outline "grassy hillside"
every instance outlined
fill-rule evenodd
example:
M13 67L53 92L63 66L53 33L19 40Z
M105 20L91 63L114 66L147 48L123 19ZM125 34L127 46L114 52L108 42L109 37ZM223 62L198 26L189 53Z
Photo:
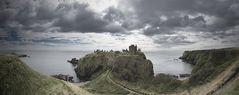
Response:
M92 93L106 95L125 95L130 93L130 92L121 88L114 84L110 81L108 76L109 72L110 71L107 71L105 72L95 79L89 83L83 86L83 88L91 92Z
M203 84L212 80L227 68L232 63L239 58L239 48L225 48L223 49L219 49L203 50L189 51L185 51L182 57L180 57L182 60L191 64L194 64L193 71L192 69L192 74L189 80L190 85L198 85Z
M90 93L84 90L69 83L40 74L37 72L31 69L25 64L19 60L16 56L12 55L0 55L0 95L89 95Z
M236 80L232 82L226 86L224 87L216 93L214 94L217 95L239 95L239 79L236 79Z
M118 79L113 77L112 75L110 76L111 78L112 79L118 83L124 86L132 89L136 91L152 95L168 94L172 94L177 93L182 91L184 89L180 89L180 86L184 83L181 81L176 79L169 76L170 75L163 74L160 74L156 75L153 79L149 80L142 80L134 82L132 82L121 80Z
M239 95L239 73L238 75L239 71L239 60L238 58L236 65L234 66L236 67L231 70L234 71L234 72L230 78L230 81L225 81L228 83L224 85L226 86L220 88L218 91L216 91L215 95Z

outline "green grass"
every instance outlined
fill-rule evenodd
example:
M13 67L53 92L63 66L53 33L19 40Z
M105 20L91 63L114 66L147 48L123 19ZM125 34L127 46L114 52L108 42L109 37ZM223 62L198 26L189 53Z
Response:
M95 79L89 83L83 86L83 88L87 90L92 93L106 95L125 95L129 93L131 93L119 87L111 82L107 77L107 75L109 71L107 71L105 72Z
M183 82L183 81L178 80L170 77L169 75L163 74L159 74L155 76L156 77L150 80L141 80L133 82L126 81L120 80L112 76L113 75L109 76L112 77L110 78L121 84L138 92L141 92L151 94L164 94L177 93L181 91L186 90L180 88Z
M211 81L212 80L219 74L223 71L237 59L238 59L239 55L239 48L226 48L222 49L218 49L204 50L188 51L184 52L183 56L180 58L187 62L194 64L196 65L193 67L192 74L189 80L189 84L192 86L200 85Z
M17 58L16 56L12 55L0 55L0 92L1 90L0 94L3 95L70 95L89 94L88 92L84 90L79 88L79 90L71 89L75 87L73 87L69 86L68 83L43 75L33 70L26 65Z
M231 78L233 79L226 84L228 85L226 85L220 89L220 90L215 93L215 95L239 95L239 73L238 75L239 71L239 64L237 64L235 68L232 70L236 72L233 73L235 73L235 77Z

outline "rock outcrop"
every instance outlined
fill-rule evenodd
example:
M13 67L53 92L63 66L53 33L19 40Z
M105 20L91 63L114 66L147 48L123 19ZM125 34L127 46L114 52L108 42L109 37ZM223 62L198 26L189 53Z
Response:
M56 74L58 75L51 75L52 77L62 80L66 81L71 82L73 83L74 81L73 80L73 76L61 74Z
M85 81L90 80L95 78L101 74L105 71L108 70L112 71L113 76L117 77L117 78L129 81L135 81L148 78L152 78L154 74L153 70L153 66L151 61L147 59L146 58L145 54L139 49L137 51L137 46L131 45L129 48L129 52L126 48L126 50L122 50L122 52L118 51L112 51L114 50L109 51L97 50L94 53L88 54L84 57L79 59L74 58L70 61L69 62L76 66L75 71L80 81Z

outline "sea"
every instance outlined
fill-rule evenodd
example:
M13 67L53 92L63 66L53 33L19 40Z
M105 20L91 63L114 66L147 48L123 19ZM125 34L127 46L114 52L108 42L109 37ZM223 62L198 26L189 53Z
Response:
M70 60L73 58L79 58L83 57L87 54L93 52L91 51L59 51L39 50L22 50L20 51L12 51L10 52L15 52L19 54L26 54L31 57L27 57L21 58L20 59L33 69L45 75L49 75L62 74L73 76L74 78L73 77L74 82L79 82L79 80L76 76L75 72L74 71L74 66L73 66L66 60ZM147 58L147 59L151 60L153 64L154 74L164 73L173 75L184 74L190 74L192 70L192 65L183 62L178 58L183 55L183 51L177 50L162 50L160 51L148 52L144 52Z

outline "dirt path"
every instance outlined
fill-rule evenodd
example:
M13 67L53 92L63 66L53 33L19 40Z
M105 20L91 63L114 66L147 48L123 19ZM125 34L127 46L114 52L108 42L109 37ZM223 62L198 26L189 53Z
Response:
M109 81L113 83L115 85L116 85L121 88L127 91L128 91L133 94L142 95L147 95L147 94L142 92L136 91L123 85L112 80L109 75L110 73L110 71L108 71L107 74L107 79L109 79Z
M228 84L226 83L232 80L230 79L233 79L235 75L235 72L233 70L239 62L239 60L236 61L232 63L231 64L231 65L226 68L225 71L224 71L220 74L212 81L204 85L194 88L191 91L187 92L189 91L184 91L184 92L177 95L211 95L221 88L225 85Z
M73 83L71 83L77 86L83 86L91 81L87 81L85 82Z
M210 89L205 95L212 95L213 94L218 90L224 86L229 82L233 80L237 74L237 72L233 70L237 65L239 62L239 60L238 60L234 62L233 62L231 66L229 66L229 68L225 70L222 74L222 75L217 76L220 78L221 76L221 79L216 80L213 85L212 85Z

